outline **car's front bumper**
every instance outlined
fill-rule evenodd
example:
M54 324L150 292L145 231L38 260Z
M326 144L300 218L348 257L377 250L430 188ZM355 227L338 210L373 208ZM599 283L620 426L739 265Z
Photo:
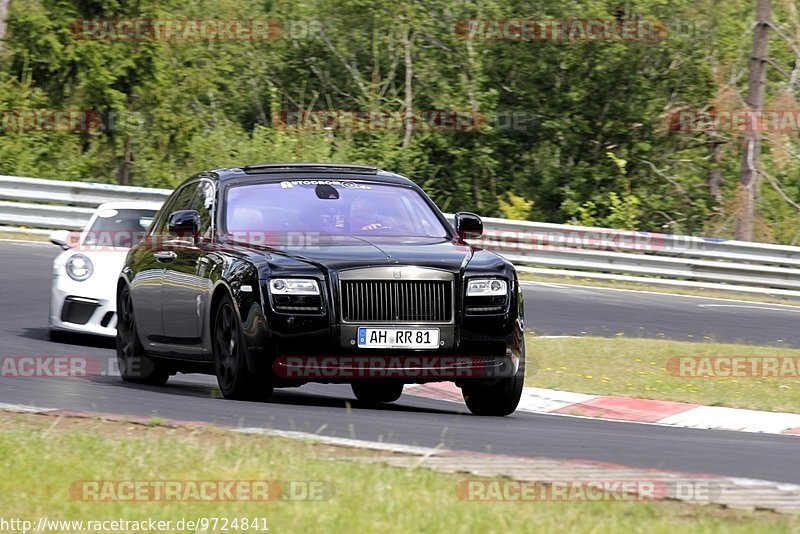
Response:
M50 329L60 331L90 334L108 337L114 337L116 333L117 318L116 311L116 301L112 287L110 292L105 286L100 288L81 282L76 282L63 275L54 277L51 292L51 300L49 318Z
M488 356L471 356L455 354L416 354L397 350L398 354L364 354L360 353L294 356L279 356L275 361L272 368L275 377L290 386L294 382L348 383L361 380L396 380L406 383L419 383L449 381L459 383L467 381L492 381L513 376L518 368L519 358L509 351L506 355Z
M303 336L275 337L271 340L272 371L279 381L286 381L288 386L303 382L347 383L362 379L396 379L408 383L451 381L458 383L470 380L492 380L513 376L518 369L523 352L521 345L521 330L512 329L509 335L476 335L450 325L414 324L414 328L439 328L443 345L438 349L419 350L407 349L381 349L359 348L356 340L358 325L334 325L329 330ZM373 327L399 327L395 325L369 325Z
M490 381L515 375L524 358L523 323L518 293L513 292L503 313L477 315L465 314L460 292L455 300L454 319L450 322L388 322L342 321L338 310L340 306L336 295L326 295L324 310L318 314L294 314L278 313L266 298L257 306L251 301L240 302L240 310L247 310L243 317L248 349L248 363L252 370L262 371L265 366L271 369L280 382L295 385L302 382L350 382L363 378L397 378L409 383L448 381L460 383L472 380ZM440 345L437 349L380 349L359 347L358 332L361 327L372 328L438 329Z

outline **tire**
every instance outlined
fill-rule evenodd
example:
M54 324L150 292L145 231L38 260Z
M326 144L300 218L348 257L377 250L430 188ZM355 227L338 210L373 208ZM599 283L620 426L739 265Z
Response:
M252 374L247 366L246 351L242 327L229 295L225 295L221 300L214 315L213 346L215 372L220 390L224 398L236 400L267 400L271 397L274 387L268 375L262 377Z
M383 382L360 381L351 383L352 391L358 400L364 403L369 404L390 403L399 399L402 394L404 385L402 382L389 381Z
M462 388L462 393L465 403L472 414L482 416L507 416L515 411L519 403L524 383L525 368L524 347L517 372L511 377L503 378L493 385L471 384L465 384Z
M118 366L122 379L126 382L156 385L165 385L169 378L170 374L163 364L145 353L144 349L139 340L129 287L124 287L119 294L117 304L118 321L116 339L116 349Z

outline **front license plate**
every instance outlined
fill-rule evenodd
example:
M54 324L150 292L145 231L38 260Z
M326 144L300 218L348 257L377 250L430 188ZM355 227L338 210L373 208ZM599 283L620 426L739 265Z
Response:
M358 347L363 348L413 349L431 349L439 347L439 329L393 328L380 328L358 327Z

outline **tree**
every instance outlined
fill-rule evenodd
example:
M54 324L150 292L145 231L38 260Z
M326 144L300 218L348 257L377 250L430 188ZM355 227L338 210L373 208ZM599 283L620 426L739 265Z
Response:
M683 111L733 112L745 107L754 0L589 0L566 2L427 0L221 0L209 3L172 0L92 1L14 0L9 5L5 51L0 58L0 119L11 117L11 123L0 125L0 173L169 187L200 169L283 160L349 161L374 164L416 179L443 209L475 211L486 216L514 216L559 223L578 220L641 230L734 237L737 220L742 134L723 125L682 130L667 123ZM755 181L761 183L753 231L757 240L800 243L800 137L794 131L764 133ZM252 19L278 21L283 31L263 39L87 39L74 31L76 20L239 20L244 12ZM655 20L670 23L668 35L655 39L520 39L463 33L464 22L518 20L597 20L620 24ZM782 38L788 46L772 46L762 99L777 95L776 108L800 110L800 20L794 0L783 0L772 5L769 38ZM15 129L13 118L16 110L84 110L108 118L108 128L76 132ZM346 112L391 118L384 127L376 120L367 128L341 121L333 128L291 127L280 117L301 112ZM475 124L447 124L454 118L472 117Z
M4 49L4 42L6 31L6 20L8 11L8 7L10 0L0 0L0 53L2 53Z
M738 211L737 216L735 237L740 240L752 240L755 212L755 205L758 192L761 148L761 133L757 127L747 129L744 138L744 147L737 202ZM757 20L754 30L754 36L752 52L750 59L750 67L747 104L754 116L763 108L766 78L766 68L768 60L768 34L770 22L771 0L757 0L756 15Z

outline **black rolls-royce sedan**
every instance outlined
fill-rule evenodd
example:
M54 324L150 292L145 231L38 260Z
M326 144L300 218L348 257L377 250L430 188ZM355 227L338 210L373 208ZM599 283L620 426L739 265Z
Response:
M202 172L187 180L170 195L150 227L149 235L130 250L117 286L117 357L123 380L163 385L177 371L216 374L223 397L235 399L267 399L275 387L295 387L308 382L350 383L356 398L367 404L398 400L405 384L451 381L460 387L469 410L477 415L510 415L517 407L523 385L525 364L522 297L513 265L501 257L464 241L482 234L482 220L472 213L456 213L453 227L423 190L407 178L369 166L309 163L256 165Z

